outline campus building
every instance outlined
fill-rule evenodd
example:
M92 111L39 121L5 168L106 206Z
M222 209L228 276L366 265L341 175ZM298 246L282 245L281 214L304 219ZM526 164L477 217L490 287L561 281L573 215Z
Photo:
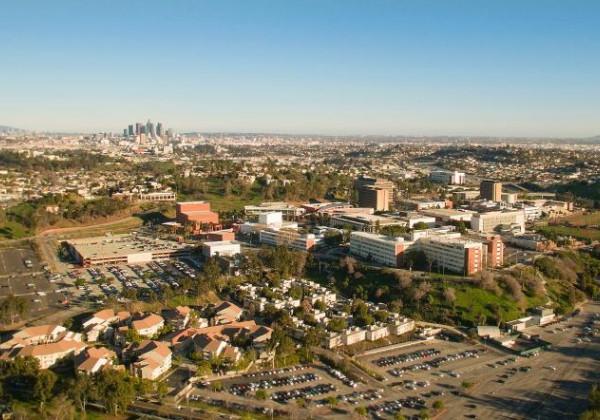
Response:
M496 202L500 202L502 199L501 195L502 195L502 182L491 181L489 180L485 180L480 183L480 194L481 198L492 201Z
M390 206L393 202L394 183L390 181L382 179L367 177L361 177L356 180L355 184L358 195L358 203L359 207L363 207L372 208L376 211L390 211Z
M508 210L504 211L493 211L475 214L471 217L471 227L475 232L492 233L501 228L506 227L517 233L524 233L525 229L525 215L523 210Z
M441 170L437 170L431 172L429 177L431 181L448 185L463 185L465 182L466 176L464 172L453 171Z
M178 202L176 205L176 218L177 222L183 225L192 224L195 226L195 230L216 230L220 229L218 213L211 211L210 203L203 201L193 201L191 202Z
M295 206L284 202L265 202L258 205L248 205L244 206L244 211L246 216L253 217L257 220L258 216L265 213L280 212L285 220L295 220L304 214L306 210L304 208Z
M303 234L294 229L279 228L269 228L259 231L259 243L274 246L286 246L293 249L304 251L312 250L316 243L316 238L314 234Z
M122 235L106 236L67 240L63 243L67 248L74 259L83 266L130 264L137 264L160 260L189 256L194 247L186 244L127 234Z
M400 237L396 238L392 238L387 236L363 232L351 232L350 251L351 253L367 260L371 259L381 264L388 266L397 267L401 265L401 258L406 246L404 238Z

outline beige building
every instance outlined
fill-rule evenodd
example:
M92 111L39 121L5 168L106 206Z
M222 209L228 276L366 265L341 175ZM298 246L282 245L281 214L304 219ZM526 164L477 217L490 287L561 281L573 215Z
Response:
M367 328L366 333L366 341L375 341L387 337L389 334L388 326L380 324L371 325Z
M164 325L164 319L160 316L155 314L151 314L141 319L132 321L131 326L138 332L140 336L145 337L151 337L157 334L161 329Z
M471 227L475 232L491 233L501 226L513 227L519 233L524 233L525 229L525 214L523 210L509 211L494 211L476 214L471 218Z
M498 202L502 201L502 182L491 181L489 180L485 180L480 183L480 194L481 198L486 199L492 201Z
M355 184L358 195L358 203L359 207L363 207L372 208L376 211L390 211L390 206L393 202L393 197L394 185L391 181L368 177L361 177L356 180Z

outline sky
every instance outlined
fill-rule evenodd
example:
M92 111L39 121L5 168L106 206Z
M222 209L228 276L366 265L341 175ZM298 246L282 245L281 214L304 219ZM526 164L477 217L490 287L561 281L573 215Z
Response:
M600 0L561 0L411 0L238 0L190 1L178 0L52 0L3 1L0 11L0 125L43 131L122 131L128 124L149 119L181 132L190 131L269 132L327 134L515 136L582 137L600 135Z

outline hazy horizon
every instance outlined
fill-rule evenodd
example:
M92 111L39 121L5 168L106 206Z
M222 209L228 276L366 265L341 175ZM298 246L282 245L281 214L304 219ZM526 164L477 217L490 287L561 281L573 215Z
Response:
M383 1L289 1L285 2L207 1L115 1L92 3L64 0L50 3L39 1L11 2L3 6L4 24L0 29L0 54L4 62L1 81L0 124L33 131L56 132L120 132L129 124L150 119L182 132L232 132L331 135L586 138L599 135L600 93L600 31L595 17L600 15L600 3L589 1L560 2L510 1L495 4L473 1L451 2Z

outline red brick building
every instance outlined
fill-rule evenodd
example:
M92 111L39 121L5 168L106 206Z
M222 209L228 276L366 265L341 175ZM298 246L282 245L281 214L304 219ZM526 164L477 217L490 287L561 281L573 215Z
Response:
M178 202L176 205L176 221L184 225L193 224L196 231L209 231L221 229L219 222L219 217L218 213L211 211L210 203L203 201L194 201L190 202Z

